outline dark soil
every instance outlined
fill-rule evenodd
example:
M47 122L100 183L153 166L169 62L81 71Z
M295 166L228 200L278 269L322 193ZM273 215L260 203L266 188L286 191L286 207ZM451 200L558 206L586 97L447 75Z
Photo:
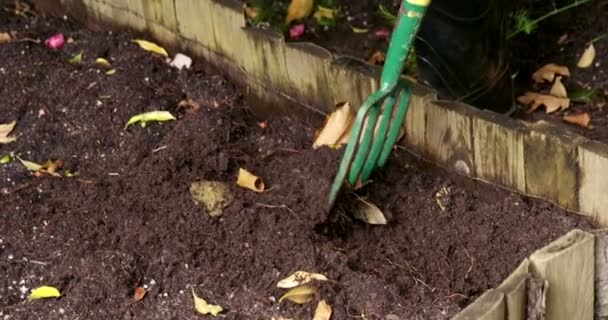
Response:
M163 59L139 48L126 33L93 33L65 20L36 17L18 17L5 10L0 11L0 32L16 31L18 36L43 39L59 31L76 41L55 52L31 41L0 45L0 124L16 120L16 142L0 146L0 155L15 153L24 159L41 163L49 159L63 159L65 168L78 173L75 177L33 176L16 160L0 168L0 318L12 319L198 319L193 307L191 288L208 301L226 308L225 319L267 319L280 316L310 320L318 299L326 299L335 311L332 320L363 316L370 319L448 319L487 289L498 285L527 255L574 228L593 229L591 222L546 203L452 178L399 150L361 193L382 208L390 222L384 226L371 226L352 219L344 208L351 199L343 198L331 215L323 211L328 189L337 168L340 151L310 148L315 129L291 119L257 119L242 101L240 93L219 75L203 73L199 64L181 72L167 65ZM297 270L323 273L335 282L323 284L315 300L302 306L278 301L283 292L275 283ZM189 190L190 184L201 179L227 181L236 198L219 219L213 219L192 201ZM155 109L171 110L178 120L123 128L132 115ZM235 186L236 174L241 166L263 178L268 191L258 193ZM47 284L61 289L60 299L26 301L30 289ZM98 56L106 57L118 71L109 77L93 61ZM193 113L177 107L187 97L201 105ZM134 287L141 285L149 290L142 301L133 302ZM84 49L84 61L78 65L67 64L68 58ZM445 187L442 212L434 195ZM13 1L1 0L3 9ZM256 122L268 120L266 129Z
M608 142L608 69L608 36L594 44L597 53L594 66L587 69L580 69L576 67L578 59L587 46L587 42L608 32L608 1L593 1L561 13L539 23L536 30L530 35L521 33L510 40L511 66L511 74L518 73L515 79L516 97L529 90L548 93L550 85L537 86L532 83L531 78L532 73L544 65L550 63L568 66L572 76L562 80L571 96L594 91L595 95L589 100L574 99L569 110L549 115L545 114L543 106L530 115L524 111L527 107L521 106L520 111L515 113L513 117L529 121L546 120L551 121L569 130L573 130L591 139ZM335 27L324 27L315 25L312 18L306 21L309 26L308 32L301 39L288 39L292 41L310 41L326 48L335 54L351 56L368 61L375 52L386 52L390 38L377 37L375 31L382 29L392 30L392 26L379 12L380 5L385 6L393 14L397 12L401 1L387 0L373 0L369 1L341 1L343 17ZM549 1L545 0L527 0L519 2L529 10L532 19L542 16L554 7L559 8L572 3L572 0ZM561 118L566 115L578 114L588 112L592 118L589 129L564 122ZM369 29L367 33L355 33L353 28ZM558 41L565 36L564 41Z

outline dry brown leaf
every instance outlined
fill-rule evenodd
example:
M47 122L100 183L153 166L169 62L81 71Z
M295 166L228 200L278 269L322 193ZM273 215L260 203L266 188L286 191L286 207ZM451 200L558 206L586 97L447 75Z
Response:
M563 120L569 123L577 125L586 128L588 128L591 120L590 114L586 112L578 114L563 116Z
M386 58L384 53L380 51L375 51L372 55L368 60L369 63L375 65L381 65L384 63L385 59Z
M566 88L565 87L561 81L562 77L563 76L557 76L555 81L550 91L550 94L556 97L564 98L568 97Z
M324 145L335 147L347 143L350 137L350 133L356 114L349 103L347 102L340 106L332 113L327 117L324 125L317 135L313 144L313 148L316 149Z
M592 65L596 55L596 52L593 44L590 44L583 53L580 58L577 64L578 69L579 68L587 68L591 66Z
M331 306L324 300L319 301L319 302L315 311L313 320L330 320L332 312Z
M7 32L0 32L0 44L3 43L8 43L12 41L12 39L9 33Z
M286 293L279 299L279 303L286 299L298 304L304 304L310 302L317 291L316 287L308 286L301 286L290 290Z
M134 301L137 301L135 302L142 300L146 294L147 291L142 287L139 287L139 286L135 288L134 295Z
M6 124L0 124L0 144L7 144L15 141L16 139L17 138L11 137L9 137L9 135L13 130L16 124L16 120Z
M387 221L384 215L380 209L374 204L361 198L357 197L357 201L354 205L353 214L354 217L369 224L380 225L386 225Z
M564 110L568 108L570 103L570 99L566 98L557 97L549 95L541 94L533 92L527 92L523 95L518 97L517 101L525 105L531 105L530 109L526 112L530 113L533 112L541 106L544 105L546 108L546 113L548 114L553 113L559 110Z
M197 111L200 107L200 106L198 103L191 99L186 99L179 102L178 105L177 109L184 108L187 112L192 113Z
M281 288L288 289L303 285L308 283L314 280L321 281L326 281L330 280L324 275L319 273L311 273L304 271L299 270L295 272L286 278L282 279L277 283L277 287Z
M533 73L532 78L536 83L542 83L546 81L553 82L556 74L564 76L570 76L569 69L565 66L558 65L553 63L551 63L542 67Z
M265 187L264 183L263 183L262 179L254 175L248 171L244 169L240 168L236 183L238 186L252 190L258 192L263 192Z
M313 0L292 0L288 8L288 11L285 22L288 25L293 21L301 19L306 17L310 15L312 11L314 2Z

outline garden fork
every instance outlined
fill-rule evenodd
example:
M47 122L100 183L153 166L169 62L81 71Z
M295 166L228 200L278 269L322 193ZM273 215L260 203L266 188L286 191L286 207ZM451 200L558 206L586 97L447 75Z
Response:
M384 166L399 135L409 105L410 89L406 82L400 78L404 65L422 20L431 1L432 0L403 0L400 7L396 25L391 36L386 58L382 71L380 88L370 95L358 111L356 118L350 133L350 137L338 171L330 190L329 201L329 210L333 206L347 175L347 181L349 185L366 182L374 169ZM398 103L398 106L394 113L394 103ZM382 120L378 121L380 111Z

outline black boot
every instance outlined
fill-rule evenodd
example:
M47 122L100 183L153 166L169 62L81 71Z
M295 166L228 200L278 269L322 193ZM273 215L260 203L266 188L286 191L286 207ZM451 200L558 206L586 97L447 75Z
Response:
M509 69L505 32L505 27L511 4L503 0L467 0L463 1L445 0L433 0L421 25L415 45L420 80L438 91L441 99L460 101L482 109L488 109L500 113L511 111L514 105L512 81Z

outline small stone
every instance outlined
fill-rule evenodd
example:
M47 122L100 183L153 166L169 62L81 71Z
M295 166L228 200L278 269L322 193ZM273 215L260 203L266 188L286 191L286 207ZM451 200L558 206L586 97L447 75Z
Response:
M58 311L60 314L64 314L65 313L65 309L61 308L60 307Z

